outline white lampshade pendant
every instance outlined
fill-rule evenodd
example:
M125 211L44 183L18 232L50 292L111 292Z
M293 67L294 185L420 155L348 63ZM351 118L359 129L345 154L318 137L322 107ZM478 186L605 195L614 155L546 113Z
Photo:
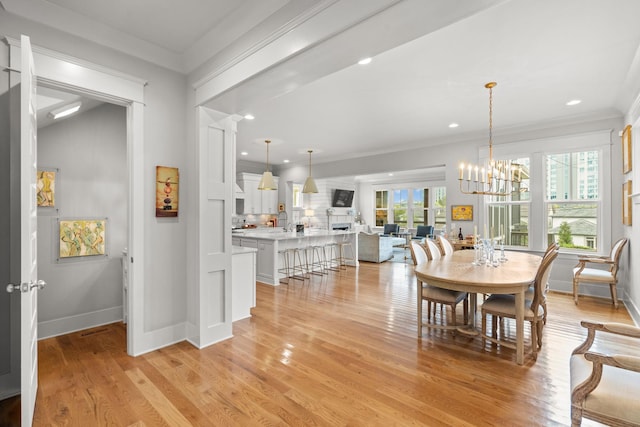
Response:
M264 140L267 145L267 165L266 170L263 174L258 186L258 190L277 190L272 174L269 170L269 148L270 140Z
M303 188L302 193L318 193L318 190L315 182L312 176L311 175L311 156L312 150L308 150L309 156L309 175L306 179Z

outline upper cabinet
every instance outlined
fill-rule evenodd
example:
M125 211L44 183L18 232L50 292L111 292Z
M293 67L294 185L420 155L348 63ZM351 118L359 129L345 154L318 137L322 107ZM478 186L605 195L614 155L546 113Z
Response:
M278 190L258 190L258 185L262 175L246 173L239 173L237 177L237 181L244 191L244 201L237 200L237 214L276 214L278 202ZM274 180L277 187L279 178L274 176Z

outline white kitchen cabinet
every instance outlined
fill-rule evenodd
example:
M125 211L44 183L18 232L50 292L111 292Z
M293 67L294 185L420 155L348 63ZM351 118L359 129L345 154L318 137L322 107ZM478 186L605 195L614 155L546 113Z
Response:
M245 173L240 173L237 177L238 184L243 188L244 194L244 200L238 202L238 206L243 206L242 211L238 211L239 214L277 214L278 190L258 190L258 186L262 175ZM274 177L275 184L278 185L279 177Z
M232 320L235 321L252 316L250 311L256 304L256 250L252 248L243 248L237 246L233 248L232 263Z

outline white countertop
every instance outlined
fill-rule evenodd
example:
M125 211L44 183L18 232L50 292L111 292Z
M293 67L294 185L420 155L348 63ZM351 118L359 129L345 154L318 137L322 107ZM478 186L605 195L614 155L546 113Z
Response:
M305 229L305 233L289 232L285 232L280 229L269 230L261 229L246 229L239 232L233 231L232 236L237 237L252 238L266 240L279 240L298 239L306 237L315 237L332 236L350 234L355 234L355 231L332 231L321 229Z

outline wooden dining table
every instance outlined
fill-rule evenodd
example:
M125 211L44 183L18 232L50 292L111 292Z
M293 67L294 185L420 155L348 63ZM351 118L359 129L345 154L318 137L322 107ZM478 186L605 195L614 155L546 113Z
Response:
M514 294L516 298L516 362L521 366L524 361L524 328L525 294L529 286L533 283L542 258L538 256L521 252L509 251L504 252L507 260L498 264L498 266L474 265L474 250L461 250L439 259L419 264L415 267L415 272L420 288L424 282L429 285L451 290L468 292L470 300L469 308L470 324L459 328L460 332L478 334L475 323L477 307L476 295L480 293L485 294ZM421 305L421 296L419 291L418 300Z

